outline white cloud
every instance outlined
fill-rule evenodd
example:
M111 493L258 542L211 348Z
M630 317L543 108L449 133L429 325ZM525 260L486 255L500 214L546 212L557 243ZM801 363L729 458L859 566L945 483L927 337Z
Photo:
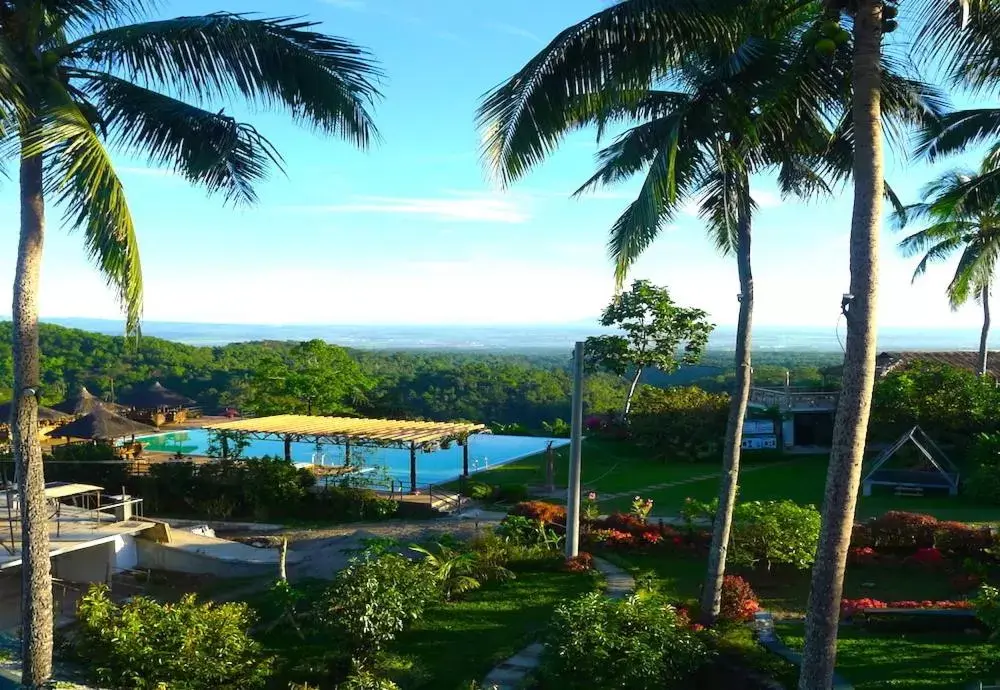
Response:
M762 209L767 208L773 208L781 205L782 203L780 196L772 192L764 190L757 190L751 189L751 195L758 207Z
M510 199L499 196L465 192L453 192L451 197L431 198L418 198L367 196L358 197L353 201L341 204L291 207L291 210L308 211L324 213L388 214L428 216L440 221L462 221L504 223L522 223L530 220L530 214Z
M513 25L502 23L494 23L490 26L499 31L514 36L525 38L539 44L544 42L539 36L523 28Z

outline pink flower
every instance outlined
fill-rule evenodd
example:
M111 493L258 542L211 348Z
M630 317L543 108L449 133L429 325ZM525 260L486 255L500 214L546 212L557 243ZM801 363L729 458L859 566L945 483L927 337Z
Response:
M635 501L640 501L641 499L641 497L637 495L634 498Z
M589 492L588 497L589 500L593 501L597 499L597 495L596 492Z

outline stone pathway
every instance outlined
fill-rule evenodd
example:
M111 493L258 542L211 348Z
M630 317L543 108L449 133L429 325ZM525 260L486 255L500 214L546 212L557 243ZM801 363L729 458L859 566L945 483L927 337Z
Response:
M487 674L482 683L483 690L518 690L523 687L526 680L539 666L545 648L543 643L536 642L527 646L516 654L496 666ZM635 582L630 574L611 563L599 558L593 558L594 567L605 577L605 594L617 600L623 598L635 589Z
M699 475L683 479L651 485L635 490L603 494L599 494L598 503L614 500L624 497L637 495L642 496L646 493L699 482L717 478L721 475L720 471L707 474ZM769 464L741 468L740 473L742 474L794 463L794 461L785 461Z

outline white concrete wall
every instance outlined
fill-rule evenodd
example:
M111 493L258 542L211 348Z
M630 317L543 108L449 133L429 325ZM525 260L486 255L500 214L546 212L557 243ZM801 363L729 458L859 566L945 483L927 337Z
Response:
M113 543L115 552L114 556L115 560L114 565L117 570L131 569L136 569L138 561L138 555L135 536L131 535L119 535Z
M55 577L72 582L85 583L106 582L111 574L111 567L114 563L115 547L111 541L52 557L52 570Z
M794 431L794 419L788 419L782 421L782 426L783 444L785 448L789 448L795 446Z

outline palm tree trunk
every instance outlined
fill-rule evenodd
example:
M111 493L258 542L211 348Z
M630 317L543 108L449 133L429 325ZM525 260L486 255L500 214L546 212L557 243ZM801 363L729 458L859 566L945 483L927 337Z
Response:
M822 524L806 616L805 644L799 683L799 690L827 690L832 685L843 580L859 485L875 374L878 242L883 192L880 92L881 0L859 0L854 26L853 89L853 122L855 130L854 177L855 191L850 242L851 297L848 301L843 384L838 406L822 514Z
M628 390L626 396L623 412L623 421L628 421L633 397L641 376L642 371L642 367L637 367L636 371L632 379Z
M719 614L728 547L738 485L743 429L751 384L751 354L753 299L753 280L751 268L751 210L749 204L749 179L743 174L741 181L744 186L737 221L737 263L741 293L735 349L736 385L731 401L727 422L718 510L715 517L705 585L702 593L701 614L703 625L713 625Z
M980 341L979 355L980 365L980 375L985 376L988 370L988 337L991 321L989 302L989 285L982 289L981 298L984 315Z
M21 221L12 310L13 325L14 393L12 437L22 517L22 687L41 688L51 676L53 636L53 611L47 507L44 492L44 475L38 429L38 400L36 396L40 381L38 326L38 294L43 242L44 214L42 159L37 157L22 159L20 167Z

